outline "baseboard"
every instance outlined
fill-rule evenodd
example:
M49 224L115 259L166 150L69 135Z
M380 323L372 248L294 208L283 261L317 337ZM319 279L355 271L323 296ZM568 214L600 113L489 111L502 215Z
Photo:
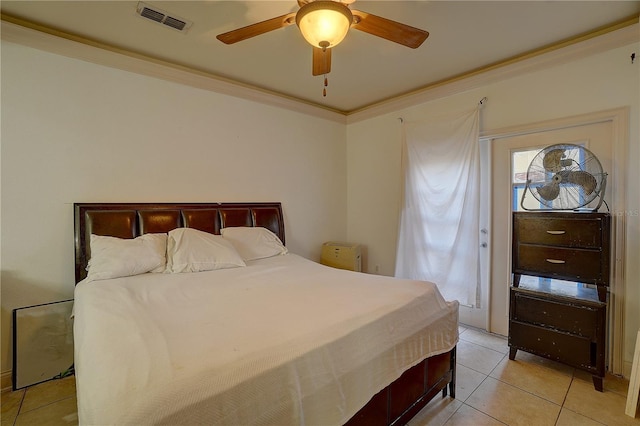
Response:
M1 373L0 377L1 391L2 393L9 392L12 390L12 371L10 370L5 372Z

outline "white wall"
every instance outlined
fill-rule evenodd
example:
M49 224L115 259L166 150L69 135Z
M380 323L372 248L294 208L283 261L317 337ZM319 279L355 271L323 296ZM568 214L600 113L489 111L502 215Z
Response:
M2 41L2 144L1 148L2 210L1 248L2 256L2 372L11 369L10 315L13 308L72 298L74 286L73 202L131 202L282 201L284 210L287 245L292 252L318 260L322 241L346 238L346 136L345 125L281 109L51 54Z
M2 257L2 372L11 368L10 313L16 307L70 298L73 292L73 201L283 201L289 250L316 259L323 241L343 238L366 245L365 270L393 276L401 184L400 165L401 128L398 117L414 119L426 114L475 105L484 95L490 99L482 114L482 127L485 131L624 106L631 108L627 199L628 203L626 276L625 361L631 359L636 330L640 327L640 217L640 170L640 65L630 65L629 54L640 50L637 44L465 92L346 126L338 123L38 51L2 41L1 249Z
M395 244L397 237L401 184L400 175L401 124L398 117L415 120L422 116L473 107L485 96L489 99L482 113L481 130L489 132L498 129L626 106L630 107L627 204L627 241L625 267L627 282L626 295L624 359L630 367L637 331L640 327L640 288L638 281L640 270L640 63L631 64L630 57L632 52L640 53L640 44L636 43L554 67L513 78L410 108L348 125L347 134L348 206L348 239L367 245L368 251L367 272L375 272L375 265L379 265L379 273L393 275L395 267Z

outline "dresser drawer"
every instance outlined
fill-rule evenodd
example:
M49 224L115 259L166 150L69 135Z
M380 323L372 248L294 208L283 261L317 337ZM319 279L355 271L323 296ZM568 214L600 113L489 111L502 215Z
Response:
M519 322L532 324L566 332L592 340L597 339L600 334L606 311L604 305L591 307L587 305L547 299L531 294L512 289L510 311L510 319Z
M521 323L513 320L509 322L509 347L520 349L582 369L604 375L604 365L602 357L597 356L596 345L586 338L556 331L535 325Z
M516 273L571 280L593 284L602 284L608 282L608 268L603 265L603 253L598 250L592 250L522 244L514 246L514 255L513 272Z
M567 218L561 217L545 217L545 214L537 214L536 216L528 215L516 215L514 218L514 235L516 240L522 244L538 244L568 247L593 248L599 248L602 244L602 233L603 221L598 218L581 217L581 214L572 214L572 217Z

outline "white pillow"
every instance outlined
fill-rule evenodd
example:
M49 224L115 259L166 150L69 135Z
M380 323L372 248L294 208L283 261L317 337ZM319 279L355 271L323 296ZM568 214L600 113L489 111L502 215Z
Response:
M91 257L87 266L87 277L90 281L136 275L148 272L161 272L165 271L166 259L167 234L145 234L133 239L124 239L108 236L102 236L91 234L90 241Z
M243 260L230 243L219 236L191 228L178 228L169 232L167 247L167 267L166 272L176 273L187 272L194 272L237 267L246 266Z
M222 236L231 242L242 258L246 261L260 259L289 253L287 249L276 235L268 229L261 227L228 227L221 230Z

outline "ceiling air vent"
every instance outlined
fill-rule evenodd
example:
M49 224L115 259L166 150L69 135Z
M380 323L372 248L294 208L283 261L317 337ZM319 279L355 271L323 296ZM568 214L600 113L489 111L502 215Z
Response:
M154 6L140 2L138 2L136 11L139 16L165 26L185 33L192 24L192 22L176 16L177 15L171 15L167 12Z

